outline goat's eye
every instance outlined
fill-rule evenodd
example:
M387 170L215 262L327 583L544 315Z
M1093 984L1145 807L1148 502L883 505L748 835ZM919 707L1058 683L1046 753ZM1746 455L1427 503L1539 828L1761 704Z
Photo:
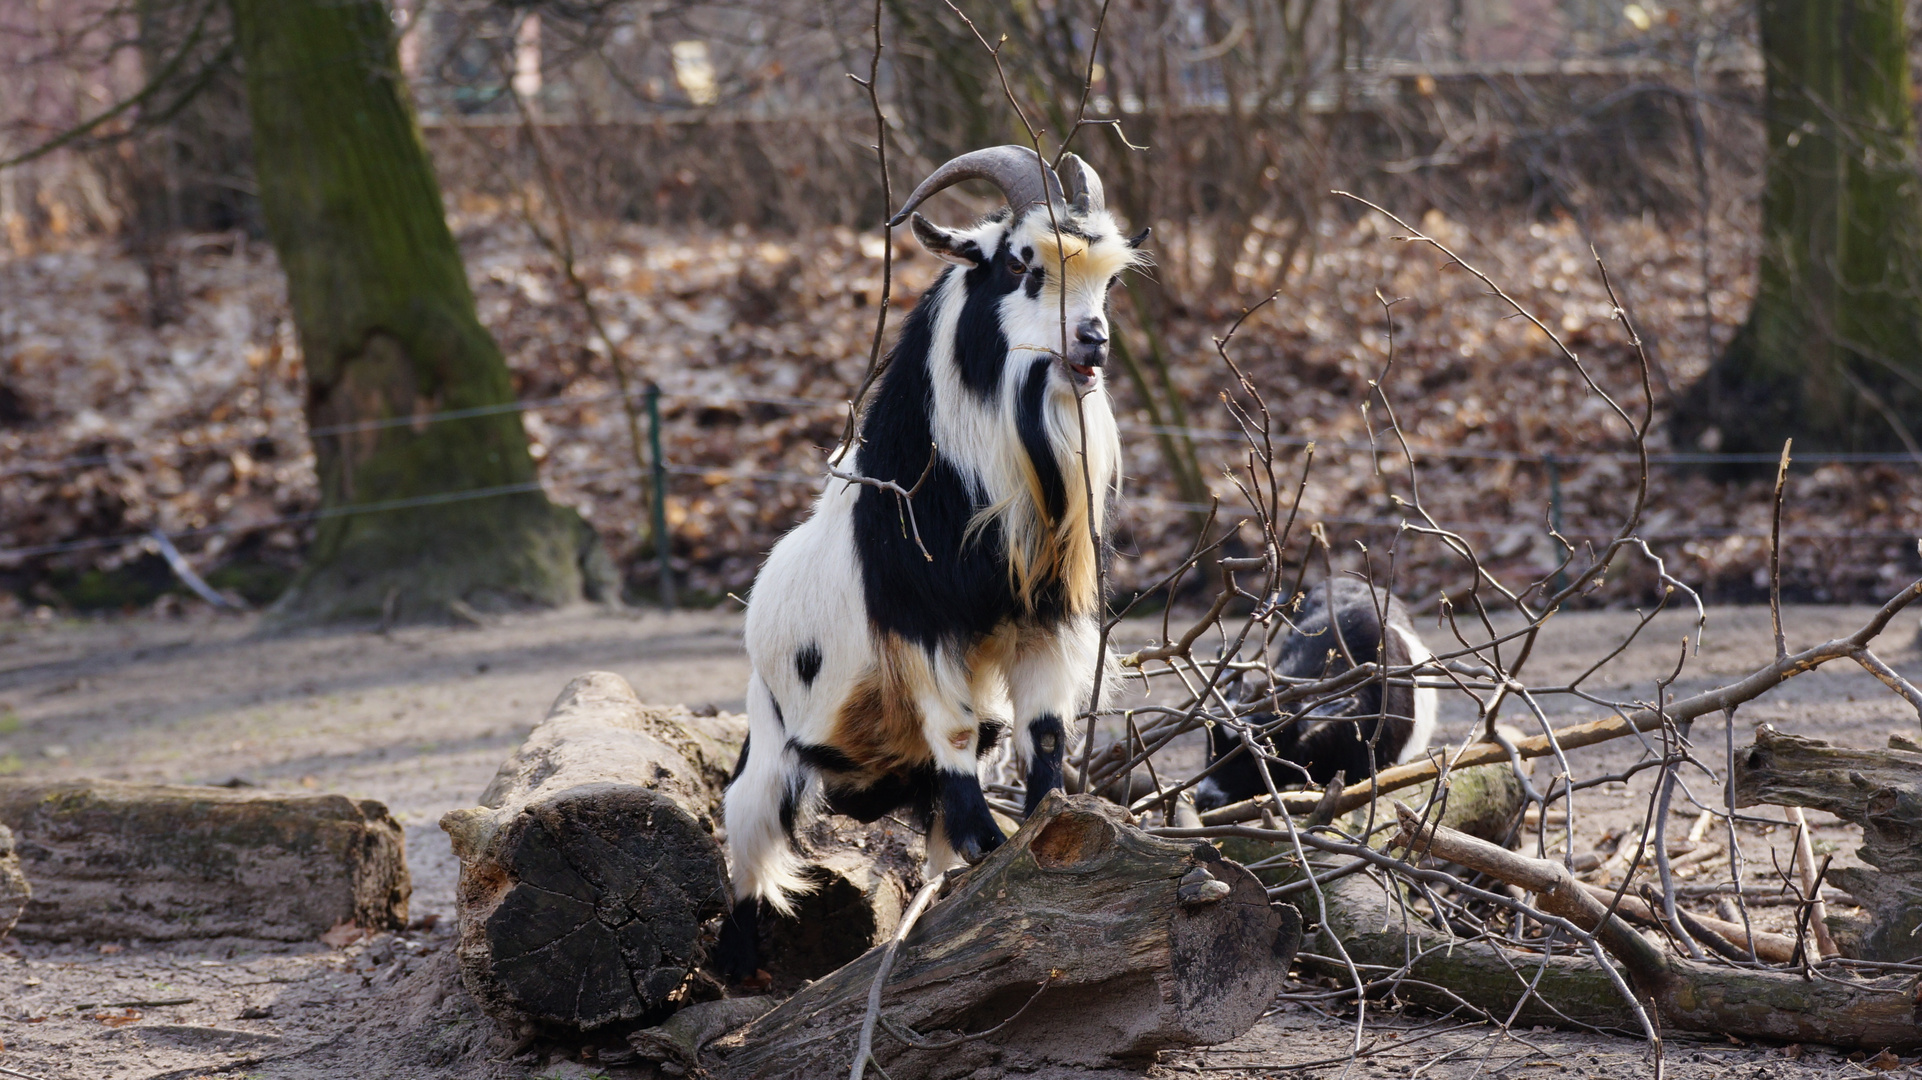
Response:
M1010 272L1016 276L1020 276L1026 273L1027 269L1027 265L1017 258L1010 257L1007 264Z

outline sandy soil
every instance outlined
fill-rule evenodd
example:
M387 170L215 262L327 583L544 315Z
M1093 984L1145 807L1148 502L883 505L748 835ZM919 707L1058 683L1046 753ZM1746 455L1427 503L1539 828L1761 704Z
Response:
M297 1078L635 1076L639 1073L572 1062L580 1048L538 1047L496 1062L515 1048L451 985L449 934L455 861L435 822L446 809L469 804L569 677L596 668L626 676L644 699L740 708L746 669L736 612L658 613L582 609L500 620L481 627L262 637L251 618L194 613L74 622L37 618L0 625L0 771L40 778L82 777L217 783L236 777L265 788L320 789L383 800L407 829L417 929L340 949L233 940L165 945L137 942L7 943L0 956L0 1068L46 1080L244 1075ZM1600 1076L1647 1068L1639 1042L1553 1032L1494 1034L1411 1014L1370 1021L1374 1054L1353 1066L1361 1075L1402 1075L1437 1053L1453 1053L1424 1076L1533 1071ZM1737 715L1734 736L1740 746L1758 721L1856 746L1881 745L1890 731L1916 732L1917 718L1858 668L1837 665L1804 676ZM1348 1055L1353 1020L1287 1004L1235 1044L1169 1056L1133 1075L1267 1076ZM1687 694L1725 682L1768 658L1772 645L1766 609L1717 609L1675 692ZM1832 1076L1860 1069L1820 1050L1792 1059L1779 1048L1672 1043L1675 1076ZM1586 668L1634 624L1627 612L1566 613L1553 621L1529 667L1534 682L1564 682ZM1598 698L1651 699L1655 680L1673 669L1689 619L1666 615L1589 683ZM1650 783L1648 773L1580 797L1577 847L1641 817ZM1853 631L1869 608L1798 607L1785 614L1791 647ZM1620 770L1643 752L1632 740L1572 753L1570 764L1580 776ZM1881 653L1912 678L1922 677L1914 617L1904 616L1883 639ZM1442 736L1459 741L1469 730L1473 704L1460 697L1445 703ZM1724 732L1719 720L1697 725L1694 738L1709 762L1719 764ZM1854 848L1850 830L1823 823L1818 839L1844 865ZM1553 697L1545 705L1557 723L1601 712L1601 707ZM1698 775L1689 794L1719 806L1720 787ZM1171 758L1173 768L1199 762L1200 746L1190 743ZM1785 851L1787 829L1744 837ZM1119 644L1137 644L1159 628L1132 625Z

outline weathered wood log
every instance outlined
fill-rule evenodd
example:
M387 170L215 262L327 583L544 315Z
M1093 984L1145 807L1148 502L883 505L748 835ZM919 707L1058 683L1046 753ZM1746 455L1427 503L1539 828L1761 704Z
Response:
M402 830L379 802L335 795L250 792L224 788L136 784L107 781L40 782L0 780L0 822L12 829L21 868L34 891L14 931L23 938L58 939L138 938L160 940L235 936L294 941L314 939L342 922L368 930L405 928L410 887Z
M476 808L449 811L441 821L461 862L457 895L463 984L489 1014L507 1022L548 1029L585 1030L662 1013L684 993L704 959L703 923L726 910L729 890L724 858L716 841L716 796L739 752L746 722L737 716L696 717L683 707L643 707L624 678L592 671L569 682L544 720L500 769Z
M1534 893L1540 910L1589 931L1621 965L1635 991L1653 1003L1665 1028L1794 1042L1815 1042L1874 1051L1886 1048L1908 1050L1922 1045L1922 1025L1916 1010L1917 979L1913 975L1857 981L1836 977L1806 980L1800 971L1758 970L1712 966L1675 955L1632 930L1593 896L1559 863L1527 857L1448 829L1421 824L1412 813L1404 813L1397 843L1418 854L1458 863ZM1517 958L1524 970L1530 961Z
M1889 750L1856 750L1782 732L1764 724L1757 729L1755 743L1735 760L1734 785L1737 806L1768 804L1825 810L1863 828L1864 842L1858 855L1876 871L1845 867L1831 871L1828 878L1857 899L1867 916L1831 915L1829 923L1845 956L1900 963L1922 955L1922 755L1906 739L1892 739Z
M0 823L0 938L11 931L26 907L31 895L31 888L25 877L15 850L12 832L6 825Z
M1456 769L1449 774L1446 800L1440 805L1440 823L1486 840L1506 845L1525 806L1525 789L1509 762ZM1278 887L1302 879L1301 870L1293 858L1293 844L1246 837L1225 837L1216 843L1225 856L1249 866L1281 856L1282 862L1259 866L1254 872L1267 886ZM1367 806L1350 814L1344 825L1352 833L1366 828ZM1319 875L1347 861L1338 857L1310 857ZM1426 805L1434 786L1432 782L1415 788L1409 799L1414 806ZM1377 824L1392 820L1395 812L1391 800L1379 801L1374 817Z
M1217 1043L1240 1035L1258 1019L1280 987L1300 933L1293 908L1270 905L1258 880L1207 846L1152 837L1127 824L1125 812L1095 797L1053 794L1010 840L962 878L906 935L884 994L873 1057L893 1080L971 1075L982 1069L1109 1064L1171 1047ZM772 1012L716 1041L705 1060L711 1076L823 1078L848 1070L882 949L876 949L798 993Z

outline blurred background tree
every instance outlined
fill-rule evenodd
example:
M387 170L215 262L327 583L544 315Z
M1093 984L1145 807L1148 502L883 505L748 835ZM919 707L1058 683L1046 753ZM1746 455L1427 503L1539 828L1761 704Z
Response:
M233 0L235 31L246 79L256 178L264 217L282 264L306 366L308 423L315 436L321 518L301 572L276 606L277 617L292 622L369 618L414 621L461 611L561 604L609 591L599 540L572 510L551 505L539 485L501 351L480 324L459 251L446 224L441 195L402 80L391 11L377 0ZM414 420L451 411L451 419Z
M1685 440L1710 450L1773 452L1791 435L1801 449L1907 450L1922 457L1922 204L1904 0L1758 0L1760 39L1766 66L1766 180L1762 193L1759 289L1747 320L1676 417Z

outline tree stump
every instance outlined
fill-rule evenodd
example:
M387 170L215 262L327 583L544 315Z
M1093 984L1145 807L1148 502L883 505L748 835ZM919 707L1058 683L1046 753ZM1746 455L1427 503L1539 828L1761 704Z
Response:
M1301 931L1294 909L1270 905L1261 884L1243 868L1221 859L1211 846L1150 836L1128 824L1123 811L1094 797L1053 794L1012 838L954 885L905 937L884 995L873 1056L894 1080L968 1075L990 1067L1105 1065L1175 1047L1219 1043L1252 1027L1280 988ZM815 1078L843 1073L850 1064L882 949L876 949L799 992L776 1010L718 1040L711 1048L709 1071L718 1077ZM937 1040L937 1048L910 1047L906 1039ZM948 1044L963 1032L980 1038Z
M462 981L489 1014L505 1021L552 1029L584 1030L660 1014L680 994L704 958L702 924L727 910L729 888L724 860L716 839L716 796L739 752L746 724L741 717L696 717L683 707L644 707L623 678L593 671L568 683L545 719L500 769L476 808L450 811L441 821L461 862L457 897Z
M34 890L14 931L23 938L58 939L138 938L160 940L237 936L293 941L312 940L342 922L370 930L405 928L410 888L402 830L379 802L334 795L248 792L222 788L87 781L65 782L0 781L0 821L12 829L21 869Z
M13 833L4 825L0 825L0 938L10 932L24 911L31 896L31 889L22 871L19 859L14 849Z
M1833 869L1827 876L1863 904L1867 918L1834 915L1828 920L1845 955L1859 959L1901 963L1922 955L1922 754L1909 742L1892 738L1889 750L1855 750L1759 726L1749 751L1738 756L1733 774L1737 806L1768 804L1825 810L1863 828L1864 843L1858 854L1877 871L1854 868Z

